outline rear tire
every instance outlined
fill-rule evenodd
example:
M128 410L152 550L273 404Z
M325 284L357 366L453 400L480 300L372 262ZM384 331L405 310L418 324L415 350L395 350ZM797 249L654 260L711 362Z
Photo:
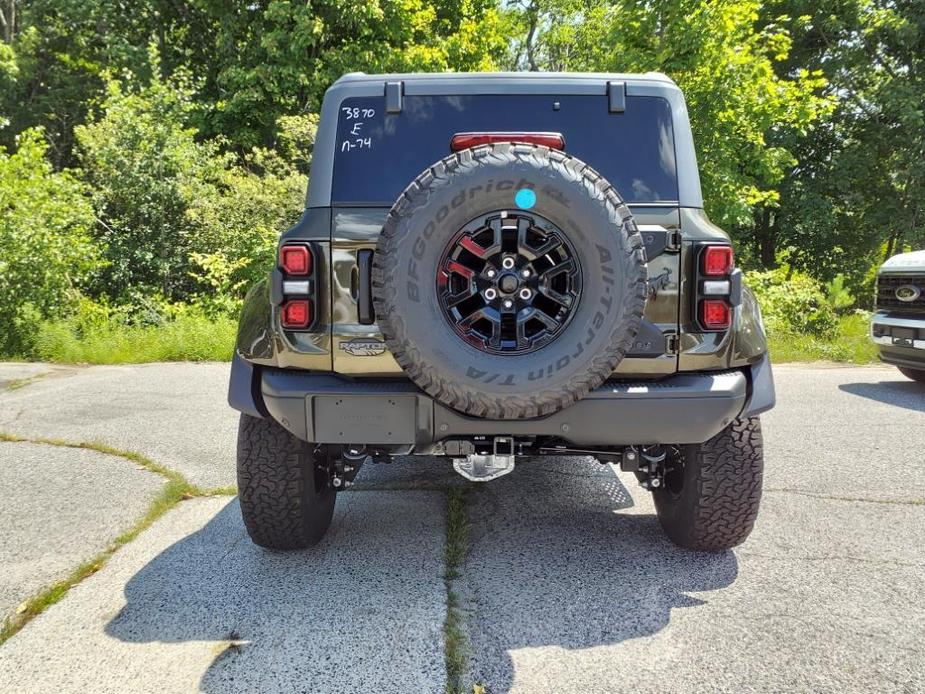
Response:
M897 367L901 373L908 378L913 380L919 383L925 383L925 370L921 370L902 367Z
M245 526L250 537L257 544L270 549L283 550L303 549L314 545L323 537L331 522L337 492L331 486L327 463L330 452L327 447L307 443L296 438L272 419L256 418L241 414L237 448L237 475L240 505Z
M728 549L742 543L752 531L760 504L763 468L763 450L760 420L756 417L735 421L707 442L683 447L683 466L667 473L665 486L653 493L658 518L668 537L677 545L695 550L716 551Z

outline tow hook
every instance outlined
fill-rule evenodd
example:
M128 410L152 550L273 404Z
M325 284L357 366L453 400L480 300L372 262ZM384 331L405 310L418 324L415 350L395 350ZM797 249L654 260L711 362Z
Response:
M645 477L640 481L640 485L645 489L652 490L663 487L664 483L665 469L665 462L667 458L667 451L661 447L656 447L654 451L650 452L644 448L640 453L641 457L644 462L641 466L645 473Z
M508 436L500 436L494 438L492 454L480 454L472 453L463 458L453 458L453 464L455 471L470 481L481 482L495 479L513 471L515 465L514 442L513 438Z

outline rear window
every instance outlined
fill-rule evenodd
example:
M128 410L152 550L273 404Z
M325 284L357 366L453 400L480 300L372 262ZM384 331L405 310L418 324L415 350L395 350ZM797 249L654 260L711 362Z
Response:
M385 114L384 97L352 98L343 100L339 115L333 177L332 203L336 205L391 205L406 186L428 166L450 154L450 140L457 132L480 131L547 131L563 133L566 143L565 151L586 162L608 179L627 202L675 202L678 198L674 143L669 103L660 97L627 97L625 113L609 113L607 96L567 95L464 95L460 96L405 96L401 113Z

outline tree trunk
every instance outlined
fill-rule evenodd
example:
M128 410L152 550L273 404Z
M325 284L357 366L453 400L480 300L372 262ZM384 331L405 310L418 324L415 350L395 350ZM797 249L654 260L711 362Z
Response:
M11 44L15 36L16 22L16 0L6 0L0 7L0 23L3 29L3 39L6 44Z
M773 228L770 208L763 208L755 228L755 237L758 249L760 261L764 269L768 270L773 269L776 265L776 230Z
M526 54L530 71L538 71L538 67L535 58L535 41L538 28L539 12L539 8L535 2L531 2L530 6L527 9L527 14L529 18L529 28L525 43Z
M889 259L893 255L893 251L896 240L896 231L891 232L888 238L887 245L885 253L883 260L884 262Z

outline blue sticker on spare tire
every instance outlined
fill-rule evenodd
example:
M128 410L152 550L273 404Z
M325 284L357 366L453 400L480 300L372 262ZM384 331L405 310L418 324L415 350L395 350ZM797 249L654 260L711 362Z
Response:
M534 191L530 189L524 188L517 191L515 195L515 204L521 209L530 209L536 204L536 195Z

